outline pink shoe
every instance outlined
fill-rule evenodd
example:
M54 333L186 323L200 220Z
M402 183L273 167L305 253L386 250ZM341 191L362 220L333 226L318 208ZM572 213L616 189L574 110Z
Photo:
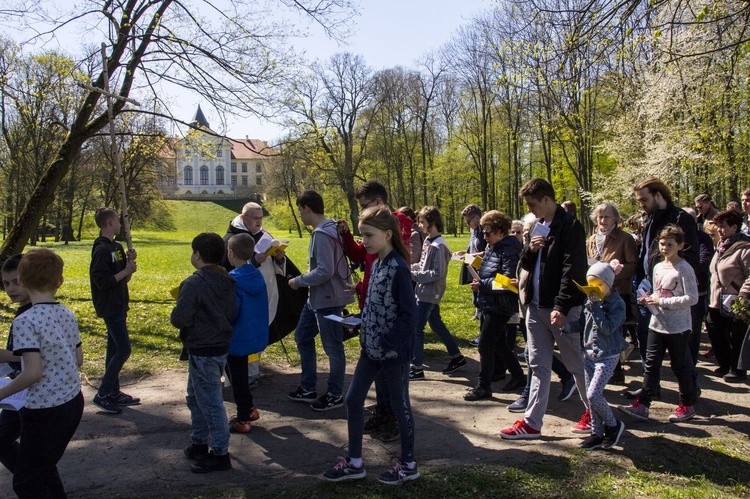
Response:
M578 423L577 423L570 428L573 433L587 434L591 434L591 414L588 408L581 417Z
M670 415L669 420L671 422L680 422L687 421L691 419L695 416L695 411L693 406L687 406L680 404L675 410L674 414Z
M645 406L640 402L640 398L637 398L631 406L618 406L618 409L624 413L629 415L637 419L644 421L648 420L649 414L649 407Z
M500 437L504 439L508 439L512 440L517 439L537 439L541 437L541 432L531 427L522 419L515 422L511 427L505 428L500 431Z

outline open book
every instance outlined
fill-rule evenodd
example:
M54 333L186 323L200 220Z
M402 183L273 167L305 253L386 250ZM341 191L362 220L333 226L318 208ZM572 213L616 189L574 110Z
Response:
M24 407L26 399L27 390L24 389L4 399L0 400L0 409L6 409L18 411L19 409ZM4 377L0 377L0 387L5 386L12 381L10 378Z
M257 253L264 253L269 256L274 256L278 250L285 250L288 246L291 241L283 239L282 240L263 237L256 244L255 249Z

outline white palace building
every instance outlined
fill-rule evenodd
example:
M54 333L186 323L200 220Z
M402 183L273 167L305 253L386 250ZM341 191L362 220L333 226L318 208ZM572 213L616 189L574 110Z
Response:
M183 138L174 140L171 144L172 150L164 153L166 162L171 164L166 186L162 186L162 191L166 196L174 198L240 198L262 200L265 181L264 176L274 162L279 160L263 141L256 139L233 139L220 136L212 131L199 105L191 125L191 129Z

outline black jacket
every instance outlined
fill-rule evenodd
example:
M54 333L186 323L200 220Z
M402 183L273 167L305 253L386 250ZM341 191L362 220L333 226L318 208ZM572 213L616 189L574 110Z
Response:
M546 245L541 250L539 308L551 308L567 315L572 307L582 305L585 298L573 281L583 284L586 282L587 260L585 231L581 223L558 205L551 223ZM535 279L533 275L538 253L530 251L528 242L523 249L521 257L521 267L530 273L525 296L525 305L530 304L534 296L533 286Z
M104 318L124 313L129 310L129 297L127 279L117 281L114 276L126 267L126 255L121 244L101 235L94 242L92 250L92 258L90 266L90 280L92 299L97 316Z
M639 283L645 276L651 280L653 276L653 269L662 259L659 249L658 233L668 224L675 224L683 229L685 236L685 245L683 251L683 258L695 269L699 266L700 257L696 223L691 215L670 203L666 208L656 210L649 216L641 230L642 242L639 252L639 264L635 274ZM644 264L647 247L650 248L649 254L648 277L645 273Z
M218 265L207 265L196 271L181 283L176 304L170 316L172 325L180 330L180 339L191 355L206 356L220 356L228 353L233 331L231 321L236 313L236 300L234 280L228 275L225 269Z
M486 247L482 263L478 271L479 279L479 291L476 295L476 305L482 312L513 316L518 310L518 295L508 290L493 290L494 277L499 273L511 278L515 277L519 257L522 247L517 237L508 235L492 246Z

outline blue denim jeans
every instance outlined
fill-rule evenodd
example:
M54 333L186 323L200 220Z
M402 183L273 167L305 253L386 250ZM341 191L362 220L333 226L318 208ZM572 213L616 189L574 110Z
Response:
M369 390L376 377L387 386L390 397L390 404L399 422L401 445L401 461L405 463L414 461L414 442L415 428L408 389L410 367L408 361L394 364L373 360L362 354L359 359L346 396L347 417L349 441L349 457L362 458L362 444L364 429L364 404Z
M199 445L208 444L215 455L224 455L228 453L229 435L229 429L227 417L223 402L221 377L226 363L227 355L215 356L202 356L190 355L188 360L189 364L186 401L191 415L191 440L193 444Z
M446 347L451 358L459 356L460 352L455 340L440 316L440 308L439 304L417 301L418 309L418 315L416 327L416 332L414 356L412 364L416 366L422 366L424 359L424 327L429 323L431 330L436 334Z
M127 314L123 313L114 316L103 318L107 329L107 346L105 364L105 372L102 378L98 392L100 397L106 397L110 395L120 393L119 375L121 370L131 353L131 345L126 322Z
M319 332L323 348L329 359L329 373L327 389L327 393L339 398L343 394L346 361L343 342L343 329L341 324L323 317L327 315L341 315L343 307L335 307L320 309L316 311L312 309L308 300L302 310L295 334L295 339L299 353L302 372L301 377L301 387L307 392L317 391L317 360L315 348L315 338Z

